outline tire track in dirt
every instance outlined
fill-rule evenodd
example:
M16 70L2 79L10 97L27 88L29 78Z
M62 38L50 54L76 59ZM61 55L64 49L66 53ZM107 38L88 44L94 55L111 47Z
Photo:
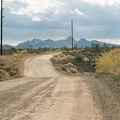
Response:
M92 96L92 93L85 81L85 79L81 76L67 76L57 73L54 69L50 61L50 58L54 55L52 54L48 54L50 55L45 55L34 57L30 56L32 57L26 59L24 65L24 76L26 76L15 83L13 81L9 81L8 85L7 82L0 83L0 86L4 85L1 90L0 93L0 119L3 120L103 120L103 117L101 111L95 103ZM18 82L21 81L22 83ZM4 88L7 87L9 88Z
M3 96L2 98L2 94L0 98L6 101L4 102L5 101L1 101L2 103L2 108L4 109L1 109L0 114L0 119L2 119L6 117L8 117L5 119L10 119L15 115L14 112L18 111L17 110L19 111L25 109L33 102L34 102L34 97L43 91L54 83L54 79L47 79L49 80L44 80L40 81L39 79L39 81L27 83L21 86L19 86L8 91L5 92L8 94L4 94L3 92ZM6 106L6 103L10 103L8 104ZM17 95L17 99L16 97ZM10 98L11 96L11 100ZM14 111L15 109L16 111Z

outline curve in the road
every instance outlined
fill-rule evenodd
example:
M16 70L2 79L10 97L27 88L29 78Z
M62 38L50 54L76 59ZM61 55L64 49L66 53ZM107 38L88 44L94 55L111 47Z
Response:
M0 82L0 86L4 86L0 91L0 120L103 120L103 117L101 111L97 107L94 101L92 96L92 92L90 91L89 87L86 83L84 78L79 76L65 76L57 73L52 65L50 61L50 58L54 55L52 54L48 54L50 55L45 55L27 58L24 63L24 75L25 77L20 79L8 81L1 83Z
M55 70L52 65L51 60L50 62L50 58L52 58L53 54L47 54L49 55L45 55L32 58L34 57L31 57L25 60L24 65L24 76L29 77L39 78L44 77L52 77L59 76L59 75Z

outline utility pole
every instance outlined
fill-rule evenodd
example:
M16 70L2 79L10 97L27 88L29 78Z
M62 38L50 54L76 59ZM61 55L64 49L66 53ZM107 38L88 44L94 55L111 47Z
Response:
M72 43L72 51L74 49L73 38L73 20L71 20L71 31Z
M3 0L1 0L1 56L2 54L2 46L3 34Z

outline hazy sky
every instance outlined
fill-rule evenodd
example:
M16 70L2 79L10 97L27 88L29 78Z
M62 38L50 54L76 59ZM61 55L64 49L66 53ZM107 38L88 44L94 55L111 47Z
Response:
M56 40L60 39L64 39L71 35L70 24L71 24L71 20L74 20L74 38L78 40L81 38L85 38L90 40L94 39L106 42L116 43L120 44L120 0L4 0L4 33L4 44L6 43L14 45L14 44L35 38L46 39L50 38Z

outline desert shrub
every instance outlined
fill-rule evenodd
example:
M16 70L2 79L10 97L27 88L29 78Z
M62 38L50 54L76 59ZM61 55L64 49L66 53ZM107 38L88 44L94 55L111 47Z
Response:
M17 74L18 70L17 71L18 68L17 63L19 59L20 61L19 54L17 53L13 55L11 55L1 56L0 63L0 80L3 80L10 79L10 78L15 76L19 74Z
M64 57L66 55L62 53L61 52L60 57Z
M15 76L17 74L17 70L10 70L9 73L11 76Z
M4 68L8 73L11 69L11 67L9 66L5 66Z
M22 57L28 55L28 51L27 50L23 50L21 51L17 50L15 54L14 52L11 57L14 62L18 62Z
M84 57L83 61L85 62L89 62L89 59L86 57Z
M55 66L58 66L55 68L61 72L69 74L73 74L71 75L78 73L77 68L72 62L76 59L75 58L72 54L68 55L70 54L65 54L61 53L63 54L54 55L52 59L51 59Z
M76 66L70 62L66 64L63 65L67 68L75 68L76 70Z
M77 61L82 62L83 62L83 58L84 60L83 56L79 55L76 55L75 58Z
M28 51L27 50L23 50L22 49L21 54L28 54Z
M68 62L70 63L64 64L61 66L61 70L69 74L72 74L70 73L74 74L78 73L76 66L75 67L72 63Z
M74 65L70 62L64 65L67 67L73 67Z
M63 71L67 71L67 68L65 66L61 66L61 70Z
M0 70L0 80L6 79L6 78L10 77L10 74L4 70Z
M4 78L5 74L5 70L0 70L0 79Z
M54 55L52 59L51 60L56 64L65 64L74 59L74 57L70 55L58 54L60 55Z
M105 54L101 57L97 59L97 67L96 67L98 70L106 72L106 73L115 74L117 70L118 71L120 68L120 48L116 48L109 51L109 52Z
M21 54L13 53L12 57L11 57L14 62L20 61L18 60L21 58Z
M70 68L69 71L74 74L78 72L77 71L75 68Z

